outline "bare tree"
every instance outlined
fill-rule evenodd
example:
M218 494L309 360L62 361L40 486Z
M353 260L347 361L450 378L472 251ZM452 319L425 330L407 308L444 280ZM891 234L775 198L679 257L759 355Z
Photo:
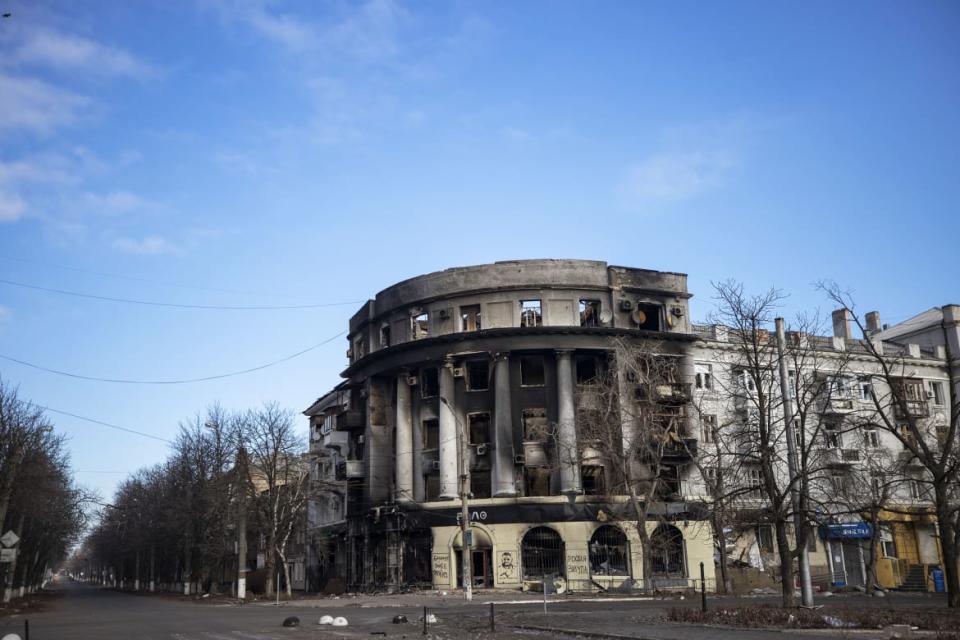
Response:
M685 426L685 407L689 398L689 384L680 381L680 369L677 355L671 355L656 340L611 338L608 360L590 383L579 387L577 428L581 457L586 460L599 459L606 470L604 492L608 500L615 503L622 495L628 498L629 513L624 515L635 525L643 559L643 587L655 586L653 571L655 553L667 551L656 548L647 526L649 519L663 519L666 510L661 508L664 501L679 497L679 463L695 454L688 448L693 441Z
M265 590L268 596L273 594L277 557L281 562L289 596L291 587L286 558L286 547L296 528L304 526L309 475L305 455L306 445L297 434L293 414L275 404L266 404L261 409L248 412L243 419L242 431L249 457L248 469L251 504L255 505L260 524L266 538L265 567L266 571Z

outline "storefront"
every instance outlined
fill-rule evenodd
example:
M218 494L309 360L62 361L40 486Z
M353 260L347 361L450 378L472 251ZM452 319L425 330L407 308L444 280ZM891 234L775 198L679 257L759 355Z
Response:
M826 550L831 578L831 587L865 587L868 581L867 568L870 549L870 541L873 537L873 530L871 524L864 522L828 524L821 527L821 535Z

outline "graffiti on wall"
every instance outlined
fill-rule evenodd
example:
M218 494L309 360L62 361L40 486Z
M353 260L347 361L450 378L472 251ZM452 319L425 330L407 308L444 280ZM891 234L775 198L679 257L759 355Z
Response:
M502 551L498 553L497 564L497 570L498 582L505 583L515 583L519 581L518 572L518 560L516 551Z
M433 579L435 583L448 584L450 579L449 560L449 555L445 554L434 554L432 558L433 572Z

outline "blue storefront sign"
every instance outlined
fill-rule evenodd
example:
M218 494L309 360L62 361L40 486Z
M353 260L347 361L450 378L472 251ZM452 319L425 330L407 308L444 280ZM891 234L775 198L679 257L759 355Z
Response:
M820 527L821 536L825 539L871 539L873 532L871 524L864 522L858 522L856 523L850 523L828 524Z

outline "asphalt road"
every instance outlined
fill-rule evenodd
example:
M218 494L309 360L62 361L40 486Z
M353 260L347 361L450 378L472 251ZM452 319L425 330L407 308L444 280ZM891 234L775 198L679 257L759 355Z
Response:
M292 603L277 607L259 603L242 606L184 601L174 597L119 592L75 582L59 582L52 587L63 592L63 597L55 599L47 611L0 619L0 637L7 633L23 634L23 617L30 620L30 640L68 639L73 640L264 640L374 637L371 632L382 631L393 637L421 638L417 622L423 610L417 606L341 606L327 610L323 603L300 605ZM700 606L696 598L683 601L652 600L619 602L599 600L577 601L556 601L549 604L551 616L542 617L542 604L498 604L498 612L502 612L503 632L508 622L543 624L546 619L560 628L581 618L591 618L618 626L621 634L627 619L673 606ZM467 636L470 629L486 629L488 608L481 603L468 607L450 602L441 603L425 598L448 631L453 630L453 637ZM688 627L684 632L674 626L669 634L660 634L648 627L649 636L694 638L728 636L715 629L703 637ZM317 626L317 618L326 613L348 617L351 626L341 629ZM847 606L890 606L890 601L860 597L848 601ZM291 629L281 627L283 619L291 615L300 617L302 627ZM899 604L938 605L938 599L918 597L914 603L905 599ZM742 640L767 634L730 630L730 635ZM399 626L389 623L396 614L405 614L412 624ZM750 599L758 604L768 598ZM541 635L527 632L525 637L536 637Z

